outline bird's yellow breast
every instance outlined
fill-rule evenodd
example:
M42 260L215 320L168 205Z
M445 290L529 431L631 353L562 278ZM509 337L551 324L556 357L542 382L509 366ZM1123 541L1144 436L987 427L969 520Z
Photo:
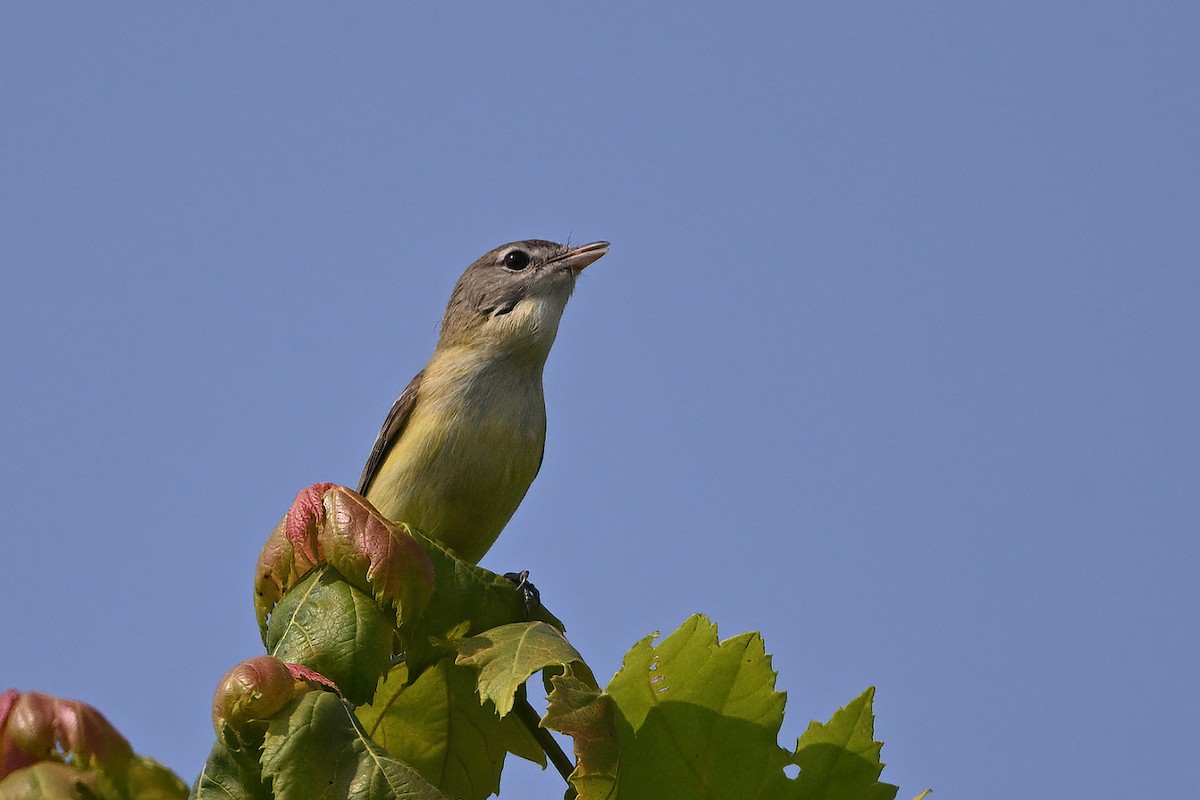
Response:
M474 563L488 550L517 508L540 468L545 436L545 415L540 369L512 369L512 364L493 368L487 362L461 354L456 358L436 359L427 367L406 427L383 461L366 497L389 519L407 522L454 549L461 557Z

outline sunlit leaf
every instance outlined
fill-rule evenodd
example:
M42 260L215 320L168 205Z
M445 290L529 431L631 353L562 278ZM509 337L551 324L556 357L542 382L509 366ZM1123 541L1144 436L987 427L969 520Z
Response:
M618 709L617 725L621 753L619 797L700 800L704 798L761 797L785 763L785 754L777 744L785 697L774 689L775 673L758 634L744 634L719 643L715 625L697 614L655 647L650 636L638 643L625 657L624 664L607 689Z
M580 655L559 630L543 622L505 624L488 630L476 636L462 640L458 645L457 664L473 666L479 673L478 684L480 696L493 702L502 717L511 710L516 690L534 673L548 667L573 665L577 674L595 686L595 680Z
M790 762L800 767L799 775L787 783L785 791L776 796L806 800L893 800L899 787L877 781L884 766L880 760L881 743L874 740L872 703L875 689L869 687L856 699L835 713L827 724L812 721L800 739Z

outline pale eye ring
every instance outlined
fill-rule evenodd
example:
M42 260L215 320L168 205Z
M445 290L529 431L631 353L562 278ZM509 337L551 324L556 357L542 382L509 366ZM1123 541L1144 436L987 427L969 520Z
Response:
M502 262L505 267L511 270L518 271L527 267L530 263L530 258L529 254L522 250L517 249L509 252L504 256Z

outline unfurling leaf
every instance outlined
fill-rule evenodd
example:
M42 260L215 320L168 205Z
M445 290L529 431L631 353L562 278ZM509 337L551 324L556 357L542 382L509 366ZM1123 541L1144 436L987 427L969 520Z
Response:
M379 603L394 610L393 616L401 622L420 614L433 590L433 566L423 548L405 524L397 525L384 518L362 497L348 488L332 484L317 484L300 492L291 508L269 537L261 553L256 574L255 599L260 629L265 633L268 619L286 593L321 565L330 565L344 578Z
M312 669L265 655L243 661L228 671L219 682L214 696L212 714L218 740L193 788L193 800L270 800L272 794L261 776L260 751L271 720L277 716L298 697L309 692L337 688L332 682Z
M134 753L127 740L93 706L77 701L53 697L39 692L20 693L10 689L0 699L0 778L17 769L35 762L69 757L78 769L96 768L106 771L124 773Z
M295 664L289 664L273 656L263 655L246 660L234 666L218 682L212 705L212 719L218 739L230 746L241 744L259 746L266 729L266 723L298 695L312 689L314 683L336 690L336 686L316 672Z
M329 563L350 580L365 590L369 587L378 602L394 602L398 610L397 621L401 623L420 614L431 596L434 585L434 567L425 550L405 524L394 524L382 516L360 495L344 487L335 487L325 494L323 502L325 514L324 542Z

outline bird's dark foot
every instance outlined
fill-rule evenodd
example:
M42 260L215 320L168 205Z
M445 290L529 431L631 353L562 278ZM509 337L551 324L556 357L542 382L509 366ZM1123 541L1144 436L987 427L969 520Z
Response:
M540 608L540 593L532 582L528 580L529 572L525 570L518 573L514 572L505 573L503 577L517 584L517 590L522 594L525 620L529 621L535 611Z

